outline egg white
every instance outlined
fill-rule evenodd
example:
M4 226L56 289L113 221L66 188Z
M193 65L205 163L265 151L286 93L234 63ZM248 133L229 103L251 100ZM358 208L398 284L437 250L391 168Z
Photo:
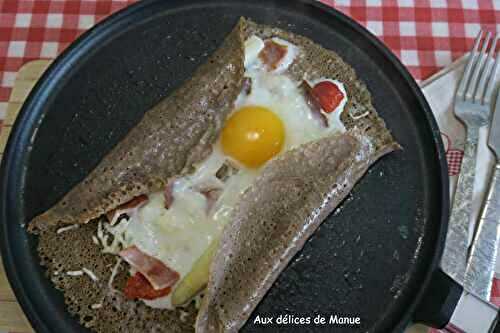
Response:
M173 202L169 209L164 209L164 194L160 192L149 195L149 202L140 208L127 220L123 220L114 227L107 227L108 231L121 241L122 248L135 245L142 251L157 258L180 274L181 280L191 269L194 263L203 253L212 241L221 233L241 195L252 183L260 172L240 166L239 171L224 182L215 177L216 173L230 157L224 155L218 141L210 156L194 168L194 173L175 180L173 188ZM258 57L259 52L263 49L265 42L253 35L245 43L245 76L252 79L252 87L249 95L242 91L235 102L234 112L244 106L253 105L266 107L277 115L285 126L285 141L282 152L331 134L337 131L345 131L339 117L347 102L347 96L343 83L336 81L331 81L338 85L344 94L345 98L335 111L327 116L330 123L328 128L323 127L313 115L299 87L300 82L296 82L286 74L286 70L293 62L299 51L298 47L284 40L275 38L275 42L286 45L289 51L276 70L268 72ZM203 188L222 188L222 193L207 216L207 199L199 192ZM170 295L151 301L144 300L147 305L159 308L172 308ZM317 81L327 80L323 78Z

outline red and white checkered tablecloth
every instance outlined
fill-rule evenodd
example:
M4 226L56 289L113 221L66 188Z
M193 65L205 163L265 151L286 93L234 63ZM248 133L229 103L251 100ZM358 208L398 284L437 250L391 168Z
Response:
M500 0L374 0L319 0L334 7L351 17L366 27L383 41L401 60L405 64L416 80L423 80L447 65L470 49L476 35L480 28L493 32L500 31ZM18 69L26 62L42 58L54 58L72 42L80 34L108 15L136 1L137 0L0 0L0 128L5 115L7 103ZM498 279L492 294L492 300L498 303L500 295Z
M320 0L336 8L355 19L384 41L389 48L398 56L417 80L424 79L450 63L469 49L476 34L481 27L493 31L500 30L500 0L397 0ZM133 0L0 0L0 121L5 118L6 104L18 69L27 61L42 58L54 58L80 34L108 15L134 2Z
M493 31L500 30L500 0L397 0L320 0L336 8L355 19L384 41L389 48L398 56L417 80L424 79L450 63L469 49L476 34L481 27ZM0 0L0 104L0 120L4 118L6 104L18 69L27 61L42 58L54 58L80 34L108 15L134 2L133 0Z

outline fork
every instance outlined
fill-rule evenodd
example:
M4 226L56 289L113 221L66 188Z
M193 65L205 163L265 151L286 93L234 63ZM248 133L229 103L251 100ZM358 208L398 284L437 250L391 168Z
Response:
M490 108L491 96L493 91L497 61L492 61L495 57L495 52L498 36L492 38L490 33L480 31L476 39L455 96L454 105L455 116L461 120L466 127L466 138L463 158L455 192L443 255L442 266L443 270L457 282L462 283L465 275L468 251L468 238L471 206L475 173L478 140L480 128L488 124L491 112Z

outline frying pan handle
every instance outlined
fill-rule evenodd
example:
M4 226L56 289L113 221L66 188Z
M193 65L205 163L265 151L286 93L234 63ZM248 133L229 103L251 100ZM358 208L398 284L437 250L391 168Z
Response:
M440 269L437 269L433 274L430 282L423 296L414 313L414 322L421 323L431 327L441 329L445 332L456 333L500 333L500 328L498 307L464 290L462 286L456 282Z
M441 269L437 269L433 274L430 282L416 310L415 310L413 318L414 322L421 323L434 328L444 328L449 322L452 316L463 291L463 287L446 274Z

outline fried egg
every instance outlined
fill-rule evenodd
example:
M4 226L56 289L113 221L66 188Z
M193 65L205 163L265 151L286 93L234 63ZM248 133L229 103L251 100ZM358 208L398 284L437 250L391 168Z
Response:
M266 163L286 151L345 129L340 120L340 115L347 103L347 93L342 83L328 78L320 78L309 83L313 85L317 82L329 80L337 85L345 96L334 112L323 114L328 120L328 126L324 126L315 116L300 87L301 83L294 80L287 74L287 70L300 55L300 49L287 41L277 38L265 41L256 36L251 36L245 43L245 81L251 83L250 88L244 87L236 100L233 111L226 120L219 137L207 159L196 165L192 174L173 180L172 195L173 201L169 208L165 208L164 192L150 194L148 203L142 206L127 219L123 219L116 225L107 227L108 232L120 240L123 248L134 245L147 254L160 260L179 274L181 279L189 273L194 263L204 252L212 241L220 235L242 193L250 186ZM260 56L270 42L280 51L287 51L271 66L265 62L268 58ZM150 306L161 308L172 308L169 295L152 301L143 300ZM228 166L238 171L222 177L218 176L219 171ZM206 193L217 190L216 199L212 198Z

